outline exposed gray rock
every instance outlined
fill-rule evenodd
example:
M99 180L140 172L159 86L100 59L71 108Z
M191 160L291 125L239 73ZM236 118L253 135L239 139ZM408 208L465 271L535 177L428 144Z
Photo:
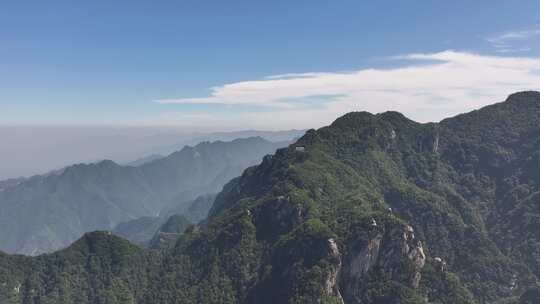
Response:
M421 241L415 239L414 233L414 229L410 225L406 225L404 228L402 246L402 252L412 263L414 267L414 271L411 280L411 286L414 288L418 288L420 282L421 276L420 272L425 264L426 258Z
M342 281L346 283L342 286L344 293L345 300L354 298L355 291L363 276L376 264L379 257L379 252L383 235L379 233L374 236L375 237L370 238L360 251L356 252L350 252L348 258L346 258L345 265L343 265L343 270Z
M325 292L328 296L332 296L338 299L341 303L345 303L342 297L339 289L338 280L341 268L342 262L341 254L337 245L334 238L328 239L328 244L331 256L336 263L330 270L327 275L327 279L325 281Z
M418 288L421 280L421 271L427 261L422 242L416 239L414 235L414 229L409 225L400 226L399 229L394 228L384 232L384 225L376 226L370 226L375 230L373 235L362 246L358 246L353 242L348 245L349 251L342 266L341 282L344 282L341 287L342 293L346 303L358 303L356 299L361 292L361 288L366 275L373 269L380 266L388 271L392 274L402 275L402 270L398 268L404 259L410 266L409 283L412 288ZM355 251L354 248L361 248Z

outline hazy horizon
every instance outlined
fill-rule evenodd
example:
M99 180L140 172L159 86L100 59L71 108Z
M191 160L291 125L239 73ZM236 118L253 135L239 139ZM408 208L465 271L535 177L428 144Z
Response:
M406 3L345 1L339 5L324 1L312 1L307 5L301 1L164 3L95 1L82 3L59 0L36 3L8 2L0 12L0 84L0 179L41 173L76 162L86 162L106 158L121 162L131 161L150 154L170 152L170 146L184 141L192 133L227 132L245 130L300 130L323 127L350 111L386 112L397 111L418 122L432 122L501 101L514 92L540 89L540 24L537 1L521 1L519 5L500 1L486 5L479 2L461 1L445 3Z
M45 174L78 163L91 163L107 159L122 164L127 164L154 155L165 156L180 149L186 145L194 145L202 141L229 140L254 136L260 136L270 141L278 141L289 140L299 136L307 129L316 129L330 123L346 112L338 114L327 122L323 119L315 120L311 125L304 128L276 129L237 128L229 126L193 126L189 127L177 125L160 126L130 125L41 124L0 124L0 139L3 144L0 149L0 181L13 178L27 177ZM435 122L492 104L504 101L507 95L500 99L489 102L477 102L475 106L462 111L450 111L436 120L430 121L415 120L415 115L402 111L398 111L408 118L421 123ZM375 111L374 114L390 111L381 108L381 111Z
M42 174L77 163L93 162L105 159L109 159L121 164L126 163L154 154L166 155L180 149L185 145L193 145L205 140L229 140L254 136L260 136L271 141L280 141L290 139L302 133L302 130L267 131L259 130L243 130L224 132L190 132L181 128L167 127L129 127L107 126L46 126L37 127L33 126L0 126L0 138L3 143L0 147L0 180L11 178L26 177L37 174Z

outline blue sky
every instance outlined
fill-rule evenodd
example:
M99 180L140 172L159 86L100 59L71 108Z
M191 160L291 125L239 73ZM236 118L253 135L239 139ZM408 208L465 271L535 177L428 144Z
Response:
M540 89L540 1L188 1L97 1L3 1L0 13L0 124L172 125L221 129L263 128L276 129L317 127L326 124L345 112L355 110L383 111L398 110L419 121L432 121L493 102L500 101L513 90Z

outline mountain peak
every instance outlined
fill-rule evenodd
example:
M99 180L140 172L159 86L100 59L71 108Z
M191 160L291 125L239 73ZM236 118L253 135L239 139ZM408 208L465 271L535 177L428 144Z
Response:
M374 114L364 111L359 112L351 112L344 115L338 118L332 123L331 127L351 127L355 128L361 126L365 126L373 123L384 122L396 125L415 123L415 122L411 120L401 113L396 111L390 111Z
M521 91L523 92L519 92L509 95L506 100L505 103L513 104L514 105L518 105L521 107L525 107L526 109L530 107L536 108L540 107L540 92L536 91Z
M506 101L510 101L511 102L527 100L532 99L540 99L540 92L530 90L532 91L524 91L518 92L511 94L508 96Z
M418 124L418 123L408 118L403 114L401 112L393 111L389 111L381 113L380 113L376 115L377 118L391 124L395 126L402 126L410 124Z
M107 159L105 159L100 161L94 164L97 166L100 167L113 167L120 166L115 162L114 161Z
M64 250L65 251L77 251L89 254L110 254L114 253L119 254L130 254L139 251L140 248L126 240L120 237L114 235L109 231L95 231L86 233L78 240Z

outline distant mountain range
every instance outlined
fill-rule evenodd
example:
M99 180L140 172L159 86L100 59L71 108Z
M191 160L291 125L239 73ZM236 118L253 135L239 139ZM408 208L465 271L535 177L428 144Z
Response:
M155 155L167 155L181 149L187 145L192 146L204 141L231 141L238 138L261 137L271 142L288 141L303 135L306 130L268 131L249 130L243 131L219 132L199 132L178 127L153 127L87 126L12 126L0 125L0 180L11 178L24 177L41 174L77 163L91 163L106 159L112 160L119 164L126 164ZM141 165L141 162L129 165Z
M86 232L94 230L111 230L120 223L144 217L156 217L164 209L182 210L183 204L188 204L200 195L219 192L224 184L241 173L245 168L259 163L264 155L273 153L278 148L286 146L289 142L271 142L258 137L238 139L229 142L204 142L192 147L188 146L165 157L146 161L138 166L121 166L112 161L106 160L91 164L78 164L47 174L26 179L10 180L0 183L0 249L7 252L34 255L65 247Z

